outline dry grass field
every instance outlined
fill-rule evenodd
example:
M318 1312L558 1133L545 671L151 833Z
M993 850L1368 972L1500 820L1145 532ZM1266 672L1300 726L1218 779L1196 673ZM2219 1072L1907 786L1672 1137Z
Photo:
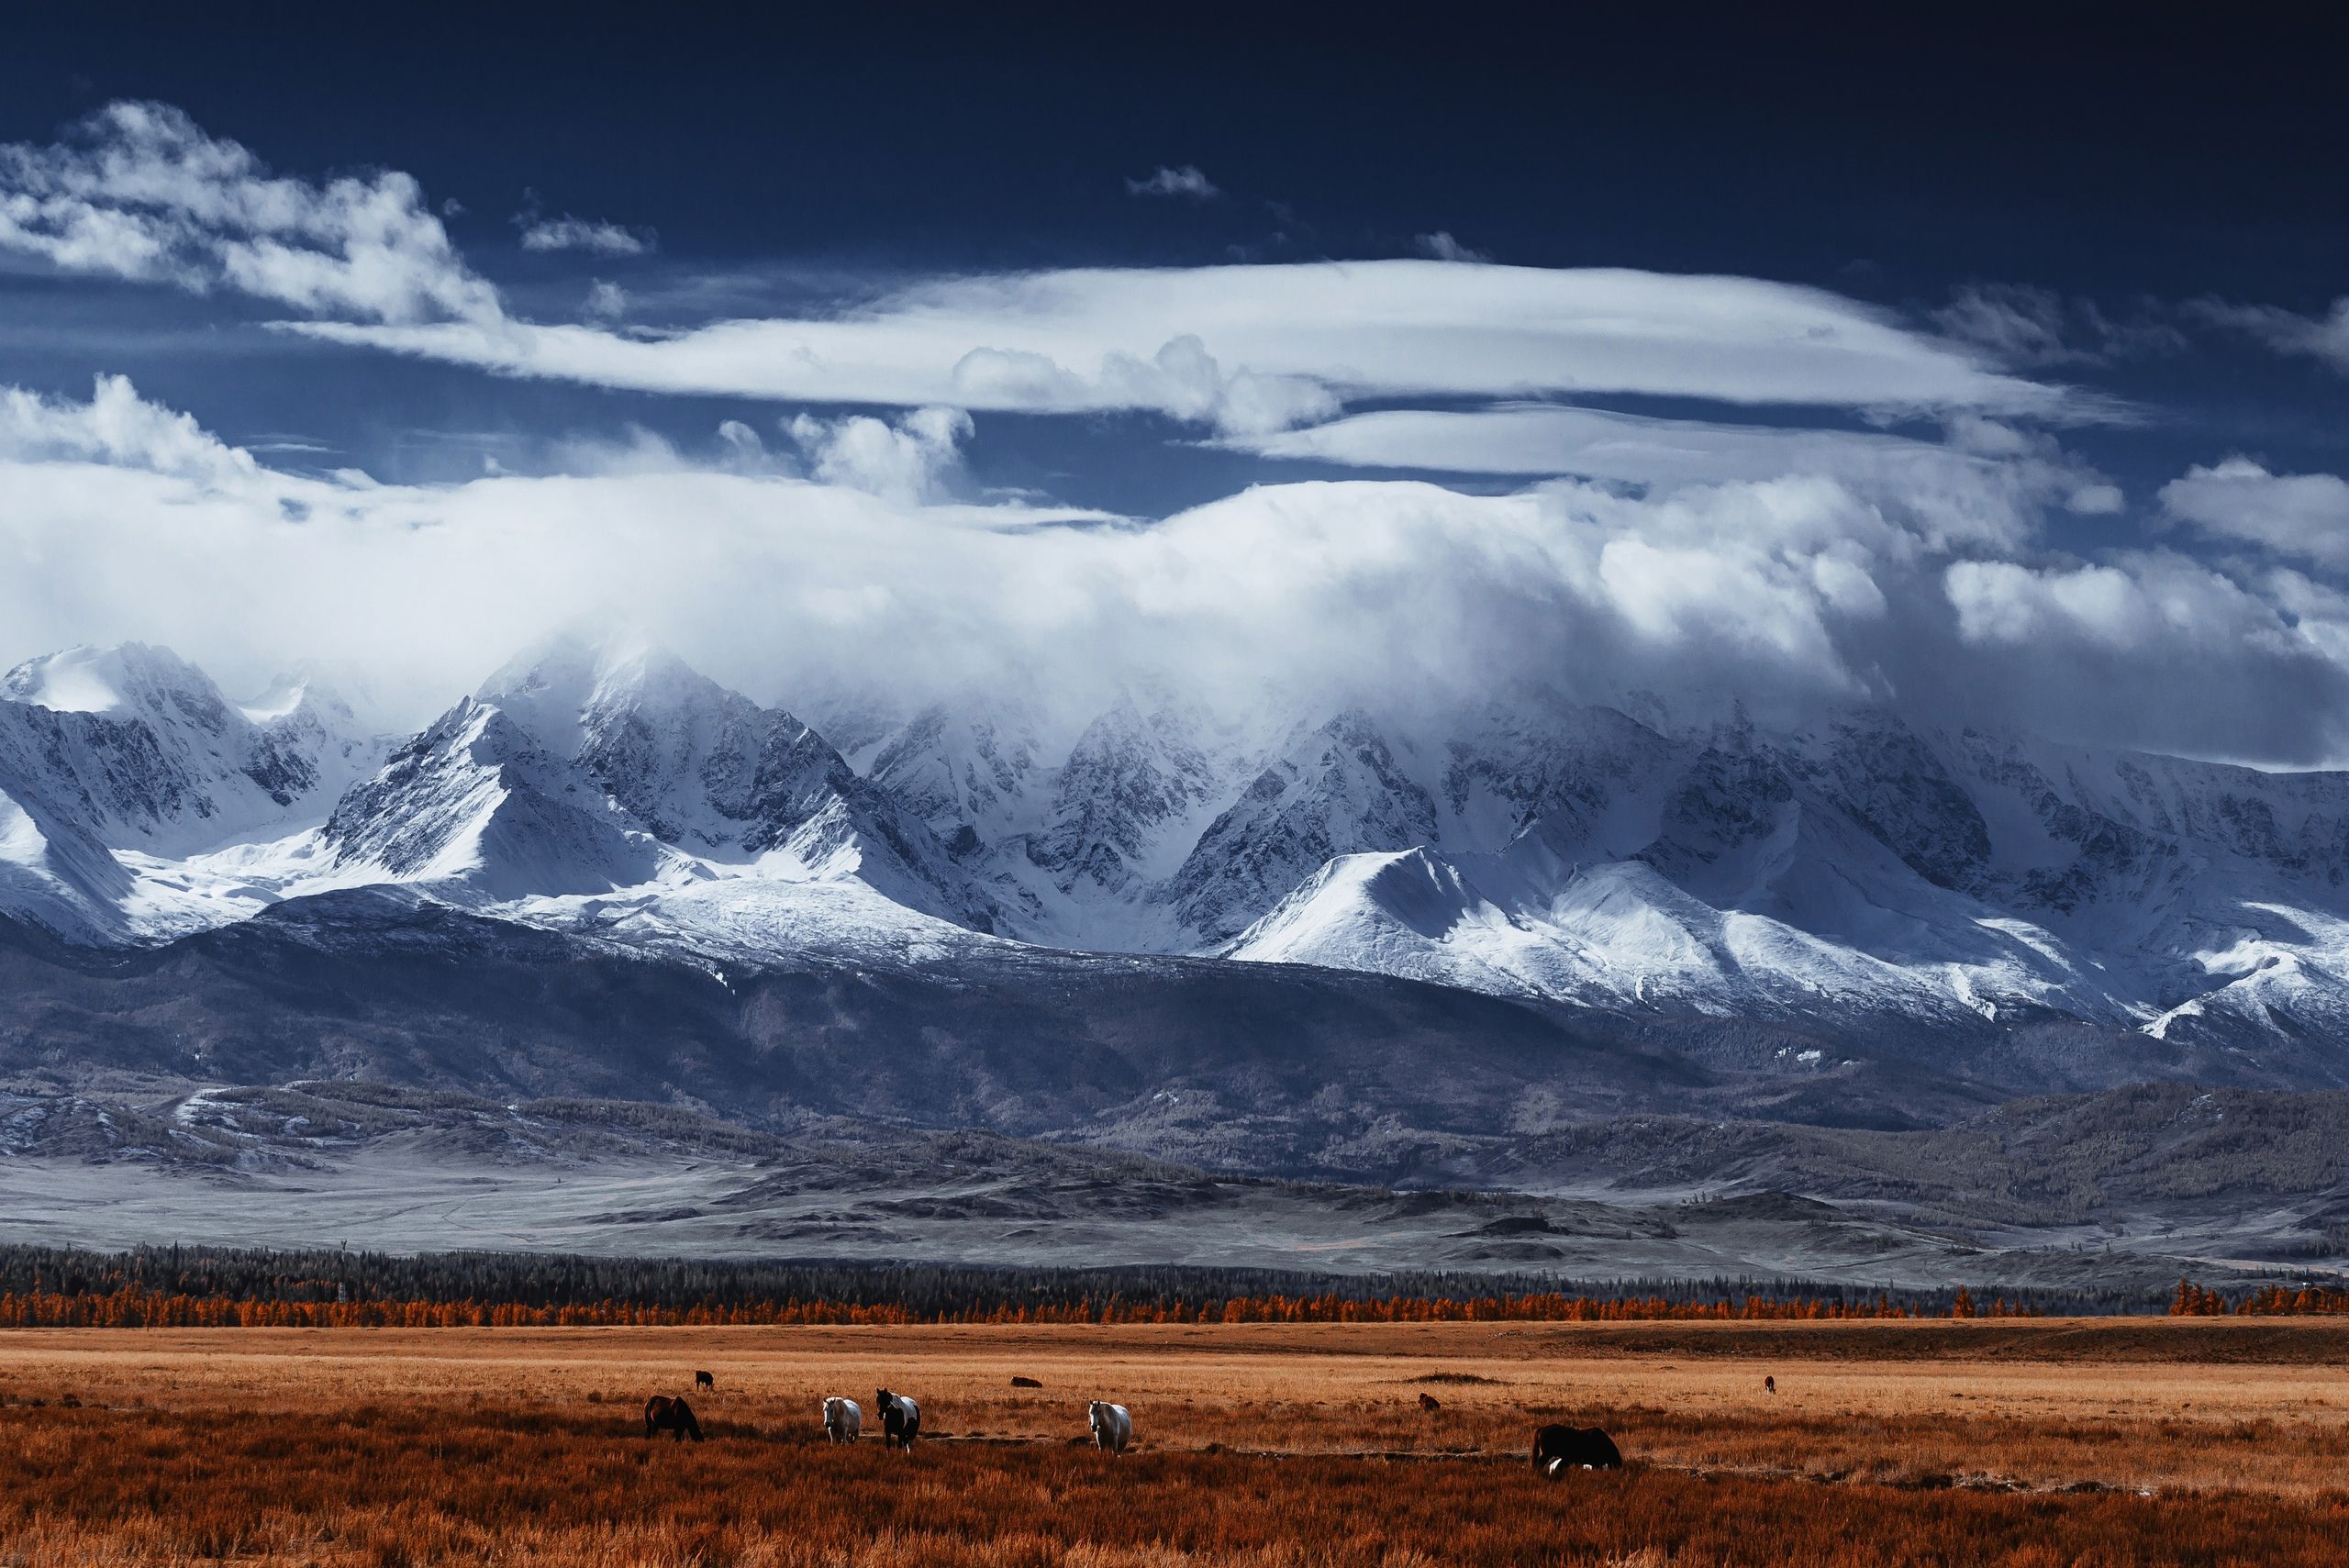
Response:
M2349 1539L2349 1323L2219 1320L1995 1323L1291 1326L830 1329L25 1330L0 1334L0 1565L177 1562L907 1565L1070 1568L1545 1563L2339 1564ZM1608 1427L1631 1462L1626 1473L1541 1481L1524 1458L1533 1426L1551 1419ZM928 1441L910 1458L882 1451L871 1399L879 1384L919 1397ZM641 1439L641 1402L656 1391L692 1396L710 1439L699 1445ZM1115 1461L1083 1449L1085 1401L1100 1396L1133 1408L1137 1450ZM873 1436L851 1450L821 1443L817 1406L830 1392L860 1399ZM696 1367L716 1374L715 1394L692 1393Z

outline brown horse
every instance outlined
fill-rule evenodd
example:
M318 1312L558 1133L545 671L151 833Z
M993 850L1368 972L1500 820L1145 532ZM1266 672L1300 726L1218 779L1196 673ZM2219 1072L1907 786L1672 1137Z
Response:
M1573 1468L1621 1469L1624 1462L1617 1446L1604 1430L1598 1428L1579 1429L1559 1424L1545 1425L1536 1431L1531 1462L1536 1472L1554 1479Z
M708 1389L714 1393L714 1376L709 1371L698 1370L694 1373L696 1389Z
M1420 1408L1429 1415L1434 1415L1440 1412L1442 1407L1441 1402L1428 1393L1422 1392L1418 1396Z
M655 1395L648 1400L644 1409L645 1437L650 1440L662 1430L671 1431L678 1442L689 1437L696 1442L703 1441L704 1435L693 1412L684 1398Z

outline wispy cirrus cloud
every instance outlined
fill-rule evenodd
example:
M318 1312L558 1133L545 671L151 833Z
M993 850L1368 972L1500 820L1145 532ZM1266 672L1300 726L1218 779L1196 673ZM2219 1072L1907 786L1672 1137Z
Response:
M1446 229L1417 235L1414 242L1421 254L1438 261L1466 262L1489 262L1492 259L1490 253L1466 246Z
M527 206L511 219L519 231L519 244L524 250L542 252L573 250L606 256L625 257L646 255L657 248L657 235L650 228L628 228L609 221L583 219L567 214L560 217L543 217L534 193L528 193Z
M1188 164L1178 167L1160 166L1147 178L1125 180L1129 194L1143 196L1185 198L1195 201L1207 201L1223 194L1197 166Z
M2192 317L2206 323L2250 336L2277 352L2317 359L2335 370L2349 373L2349 295L2335 300L2326 314L2310 317L2277 306L2238 304L2213 299L2199 301L2187 307Z
M2105 363L2117 359L2176 351L2186 344L2176 326L2143 312L2116 319L2092 300L2068 298L2050 289L2013 284L1980 284L1958 289L1948 305L1932 313L1932 321L1951 338L1983 348L2006 364L2029 368Z

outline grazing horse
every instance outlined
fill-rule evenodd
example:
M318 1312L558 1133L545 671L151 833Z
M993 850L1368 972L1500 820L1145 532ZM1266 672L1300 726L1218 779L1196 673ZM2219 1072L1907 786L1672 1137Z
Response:
M1419 1405L1423 1411L1431 1416L1440 1412L1442 1408L1441 1402L1426 1392L1420 1392L1418 1396Z
M1124 1406L1095 1400L1089 1407L1089 1422L1097 1449L1115 1454L1122 1453L1130 1441L1132 1427L1130 1412Z
M1014 1375L1010 1380L1011 1386L1018 1388L1040 1389L1043 1386L1039 1380L1024 1375Z
M1580 1429L1555 1423L1539 1428L1535 1435L1531 1463L1537 1473L1554 1478L1574 1468L1598 1469L1620 1469L1624 1462L1616 1444L1601 1428Z
M1775 1395L1776 1391L1775 1375L1765 1375L1765 1385L1766 1394Z
M823 1425L829 1438L833 1442L854 1442L860 1438L862 1424L862 1408L853 1401L839 1396L824 1399L822 1408Z
M695 1373L695 1382L697 1389L708 1389L714 1393L715 1386L713 1374L707 1370L697 1370Z
M881 1416L884 1429L885 1447L910 1451L918 1434L920 1415L917 1401L880 1388L876 1393L876 1407Z
M704 1435L693 1412L684 1398L655 1395L647 1401L644 1413L646 1439L651 1439L662 1430L669 1430L679 1442L689 1437L696 1442L703 1441Z

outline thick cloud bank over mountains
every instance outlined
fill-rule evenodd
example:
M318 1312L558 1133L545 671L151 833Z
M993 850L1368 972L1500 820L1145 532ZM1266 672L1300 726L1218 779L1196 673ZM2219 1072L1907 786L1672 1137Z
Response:
M273 469L111 379L86 404L0 394L0 528L35 571L0 574L0 619L22 656L97 637L164 641L240 683L260 684L276 657L315 656L364 664L387 700L416 723L528 639L584 619L639 625L733 688L789 702L850 686L904 708L1020 690L1070 739L1128 684L1162 684L1219 707L1247 706L1268 682L1313 708L1417 699L1437 708L1534 687L1620 706L1657 694L1676 712L1723 719L1738 699L1758 717L1796 724L1828 702L1883 702L1926 724L1993 724L2151 750L2305 765L2339 756L2349 704L2349 597L2301 569L2243 556L2212 563L2159 549L2066 557L2039 544L2041 518L2089 488L2094 473L1999 426L1966 425L1964 450L1882 437L1720 446L1713 426L1666 431L1693 473L1641 486L1564 479L1492 495L1394 479L1263 485L1151 522L1011 500L925 501L953 429L863 443L822 477L805 477L746 442L700 459L662 446L573 451L568 472L419 486ZM2238 479L2179 495L2199 519L2258 501ZM885 474L893 451L919 469Z
M2065 1019L2155 1041L2293 1055L2349 1028L2349 773L2283 773L2040 741L2015 730L1920 728L1882 706L1853 701L1794 728L1586 705L1552 692L1455 707L1306 709L1271 694L1239 710L1150 689L1125 690L1068 740L1016 695L895 714L828 703L847 753L802 719L726 689L654 648L565 637L512 662L413 737L369 736L348 705L313 684L240 707L175 655L145 646L74 650L25 664L0 681L0 914L82 946L151 945L245 919L281 902L373 886L491 918L738 972L824 962L896 973L1019 972L1041 948L1319 965L1584 1007L1617 1019L1775 1021L1829 1040L1890 1028L1986 1043Z

